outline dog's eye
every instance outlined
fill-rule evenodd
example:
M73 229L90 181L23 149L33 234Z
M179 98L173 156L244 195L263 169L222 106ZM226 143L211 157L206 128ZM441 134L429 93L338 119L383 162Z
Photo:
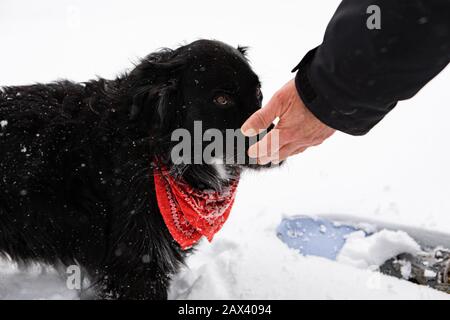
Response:
M220 94L215 97L214 98L214 103L220 106L227 106L232 104L232 98L225 94Z

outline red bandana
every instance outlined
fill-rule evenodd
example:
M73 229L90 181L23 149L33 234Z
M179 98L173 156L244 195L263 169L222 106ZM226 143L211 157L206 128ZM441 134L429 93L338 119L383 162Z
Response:
M153 173L158 205L166 225L172 236L183 249L187 249L197 242L204 236L210 241L213 237L221 228L227 219L231 210L234 201L238 180L233 180L231 184L223 192L207 191L200 191L193 188L183 181L175 180L164 167L158 164Z

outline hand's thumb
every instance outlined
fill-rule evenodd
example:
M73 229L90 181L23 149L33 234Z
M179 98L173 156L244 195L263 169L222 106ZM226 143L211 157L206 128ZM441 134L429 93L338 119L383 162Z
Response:
M261 130L267 129L278 116L278 105L274 103L272 99L267 105L256 112L242 125L241 129L242 133L246 136L253 136L259 134Z

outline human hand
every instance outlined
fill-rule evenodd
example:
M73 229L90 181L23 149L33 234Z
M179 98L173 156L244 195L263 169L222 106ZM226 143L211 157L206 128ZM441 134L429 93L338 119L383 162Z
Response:
M241 130L245 136L254 136L271 125L274 120L278 117L279 121L273 130L268 133L261 141L252 145L248 150L249 157L256 158L259 164L266 164L270 162L278 163L288 157L302 152L312 146L316 146L320 144L334 133L335 129L327 126L314 116L303 103L297 91L294 80L291 80L278 91L276 92L267 105L256 112L242 125ZM276 143L272 142L277 139Z

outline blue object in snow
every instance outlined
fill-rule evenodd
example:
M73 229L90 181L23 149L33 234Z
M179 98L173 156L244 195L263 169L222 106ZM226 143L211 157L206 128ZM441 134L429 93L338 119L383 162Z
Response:
M277 235L288 247L299 250L302 255L311 255L324 257L335 261L339 252L345 244L345 236L360 229L347 225L341 225L332 221L324 219L301 216L302 217L284 218L277 229Z

